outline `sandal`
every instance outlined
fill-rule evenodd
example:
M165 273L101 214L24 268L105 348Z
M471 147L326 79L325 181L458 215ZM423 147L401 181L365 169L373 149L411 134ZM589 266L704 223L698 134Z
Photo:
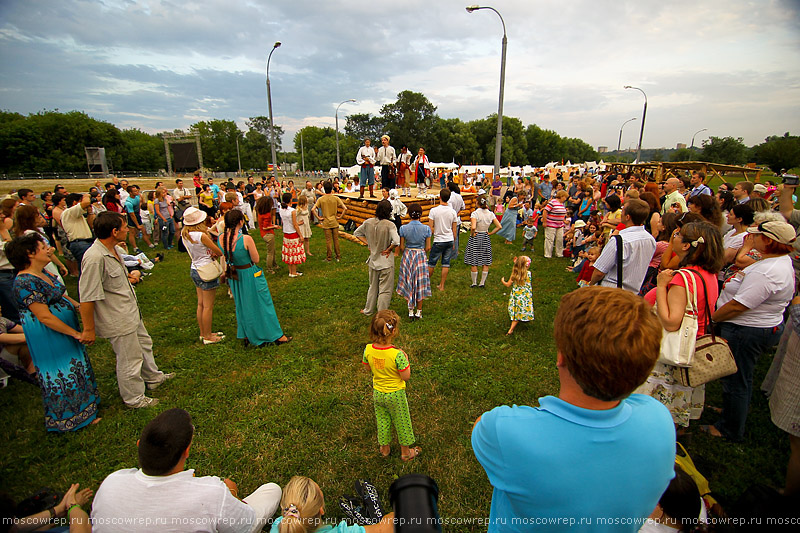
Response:
M284 344L291 342L293 339L294 338L290 336L286 336L286 340L278 340L274 341L274 345L278 346Z
M385 445L387 446L380 446L379 449L380 454L384 457L388 457L391 453L391 449L389 445ZM386 451L384 452L383 448L386 448Z
M421 448L417 446L409 449L409 454L407 455L401 455L401 459L403 462L407 462L413 460L413 459L421 454L422 450Z

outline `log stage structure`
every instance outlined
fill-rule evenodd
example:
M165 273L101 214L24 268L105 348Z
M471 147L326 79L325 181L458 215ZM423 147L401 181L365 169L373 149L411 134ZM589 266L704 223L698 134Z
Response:
M375 210L382 196L376 195L376 199L367 197L359 198L359 193L340 193L335 195L341 199L348 209L338 221L341 225L345 225L352 221L356 228L366 220L375 216ZM424 224L428 224L428 214L431 208L440 204L438 190L436 194L427 194L421 197L414 196L410 197L403 196L399 198L407 207L413 204L419 204L422 208L422 215L420 221ZM469 223L471 214L477 207L478 193L461 193L462 197L466 206L465 210L461 212L460 218L462 223ZM357 239L346 233L339 234L347 240L361 243ZM411 219L407 215L401 219L402 224L408 223Z

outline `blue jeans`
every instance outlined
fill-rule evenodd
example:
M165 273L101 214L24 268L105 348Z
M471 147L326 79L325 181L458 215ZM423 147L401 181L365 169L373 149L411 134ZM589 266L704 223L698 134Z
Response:
M726 322L719 324L720 329L719 333L727 342L733 354L738 370L735 374L722 378L723 394L723 402L721 418L713 425L727 438L736 441L742 440L753 386L754 371L758 357L764 352L778 343L784 328L783 324L775 327L767 328L748 327Z
M79 269L81 268L82 258L86 251L90 248L93 243L92 239L84 239L80 240L70 241L68 245L69 250L75 258Z
M15 272L12 268L5 270L0 270L0 305L2 308L2 316L12 321L16 324L20 324L20 320L19 311L13 291L13 287L15 276Z
M449 268L450 264L450 256L453 245L453 241L448 241L438 243L434 242L430 252L428 264L430 268L434 268L441 257L442 268Z
M161 228L161 240L163 245L165 249L172 248L175 231L175 226L174 221L172 217L168 217L163 221L157 218L157 221Z

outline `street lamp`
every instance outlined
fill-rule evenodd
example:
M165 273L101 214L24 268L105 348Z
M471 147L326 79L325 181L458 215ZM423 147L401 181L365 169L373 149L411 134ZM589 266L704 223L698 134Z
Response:
M620 128L620 129L617 152L619 152L620 148L622 133L625 124L629 122L634 121L636 120L636 116L624 122Z
M281 46L281 41L276 41L273 46L272 50L270 51L266 65L266 82L268 101L269 112L270 130L271 154L272 160L273 172L276 176L277 174L276 155L274 133L273 117L270 86L269 71L269 66L272 54L277 48Z
M471 5L466 7L468 14L481 9L488 9L495 12L500 18L503 28L502 50L500 80L496 141L494 168L494 176L499 176L500 163L501 159L502 137L502 126L503 108L504 86L506 58L507 40L506 29L504 21L502 17L498 11L492 7L486 6ZM511 175L509 172L509 179L511 179Z
M239 173L239 176L241 176L242 172L241 162L240 158L239 139L240 135L241 136L242 132L238 132L236 137L237 157Z
M697 131L692 137L692 139L690 149L693 149L694 147L694 141L697 134L707 130L707 128L703 128L703 129Z
M641 148L644 128L645 124L645 120L647 107L647 97L644 91L640 88L627 85L623 87L626 89L634 89L640 91L643 95L645 100L644 101L643 113L638 146L637 151L637 156L636 161L641 162L640 158L641 156Z
M350 102L354 103L357 101L354 99L349 99L342 102L337 106L335 114L335 120L336 142L337 170L337 178L341 177L340 152L339 146L338 125L338 110L342 104Z

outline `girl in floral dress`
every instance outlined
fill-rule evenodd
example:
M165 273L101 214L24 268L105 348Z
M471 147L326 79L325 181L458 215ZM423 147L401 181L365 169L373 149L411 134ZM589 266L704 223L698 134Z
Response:
M525 322L534 320L534 313L531 282L531 275L529 270L531 259L527 256L514 257L514 264L511 276L507 282L504 276L501 281L505 286L511 288L511 292L509 300L508 309L511 321L510 327L506 335L511 335L519 322L521 321Z

